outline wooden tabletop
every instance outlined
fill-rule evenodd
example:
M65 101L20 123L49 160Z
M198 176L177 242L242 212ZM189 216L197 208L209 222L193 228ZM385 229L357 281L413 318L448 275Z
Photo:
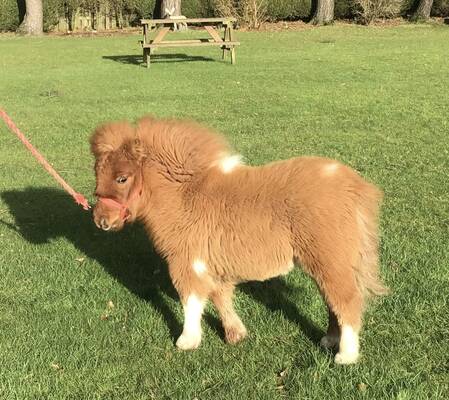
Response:
M141 25L148 24L164 24L187 23L211 23L230 22L234 22L237 20L234 18L187 18L183 19L179 18L168 18L164 19L141 19Z

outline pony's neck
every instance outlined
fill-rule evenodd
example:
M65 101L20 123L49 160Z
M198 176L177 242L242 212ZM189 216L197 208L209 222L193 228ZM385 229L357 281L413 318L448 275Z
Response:
M191 211L185 204L185 198L187 192L191 196L189 184L174 184L165 180L166 179L160 176L156 178L154 176L148 178L144 188L139 209L138 218L144 225L147 231L151 237L156 248L162 255L166 255L174 238L178 237L179 231L185 229L186 221L191 220Z

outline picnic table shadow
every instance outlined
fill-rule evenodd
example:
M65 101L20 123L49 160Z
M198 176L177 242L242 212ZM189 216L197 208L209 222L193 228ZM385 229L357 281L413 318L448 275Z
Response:
M189 55L181 53L170 53L166 54L151 54L151 63L171 63L186 62L197 61L215 62L219 61L213 58L201 56ZM102 56L103 59L110 60L124 64L139 65L146 68L146 64L144 63L142 54L133 54L131 55L106 55Z
M64 238L73 244L79 251L100 264L104 270L134 294L148 303L163 316L174 341L182 331L182 323L172 310L166 300L167 296L178 301L178 296L171 282L166 265L153 248L142 226L136 224L125 227L122 231L113 233L100 231L93 223L91 213L84 211L74 204L73 200L63 191L50 188L33 188L21 190L7 191L0 194L1 199L5 202L14 219L14 224L0 219L0 223L14 230L27 241L34 244L43 244L57 238ZM239 290L246 294L269 310L281 312L284 317L295 323L312 343L317 344L323 333L311 320L299 311L297 306L285 296L291 289L283 279L276 278L269 281L248 283L239 286ZM207 312L204 317L206 323L224 339L224 335L221 323L217 317Z

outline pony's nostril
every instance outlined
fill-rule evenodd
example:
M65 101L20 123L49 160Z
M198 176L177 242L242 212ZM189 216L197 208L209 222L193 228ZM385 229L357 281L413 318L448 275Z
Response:
M109 224L107 222L103 217L100 221L100 225L103 230L109 230L110 228Z

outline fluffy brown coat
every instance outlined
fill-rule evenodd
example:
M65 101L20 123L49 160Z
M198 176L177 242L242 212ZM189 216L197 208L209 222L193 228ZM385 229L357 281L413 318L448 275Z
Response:
M360 328L364 303L368 294L384 294L385 289L378 277L378 212L382 194L380 190L360 177L354 170L333 160L314 157L300 157L256 167L242 165L232 158L230 148L222 137L195 123L175 120L160 120L145 116L135 127L126 122L111 123L97 128L91 140L91 148L96 159L97 197L112 199L127 206L129 217L128 222L142 221L157 250L167 261L171 278L184 306L185 314L184 331L176 344L182 349L197 348L201 339L200 320L205 301L212 299L222 319L227 340L233 343L245 337L247 331L232 307L232 297L235 285L243 281L268 279L288 272L296 265L301 265L317 284L329 308L329 329L321 344L328 347L341 346L335 360L340 363L356 362L358 355L358 332ZM99 201L94 210L95 224L106 230L122 229L124 222L117 209ZM139 187L142 193L136 196Z

